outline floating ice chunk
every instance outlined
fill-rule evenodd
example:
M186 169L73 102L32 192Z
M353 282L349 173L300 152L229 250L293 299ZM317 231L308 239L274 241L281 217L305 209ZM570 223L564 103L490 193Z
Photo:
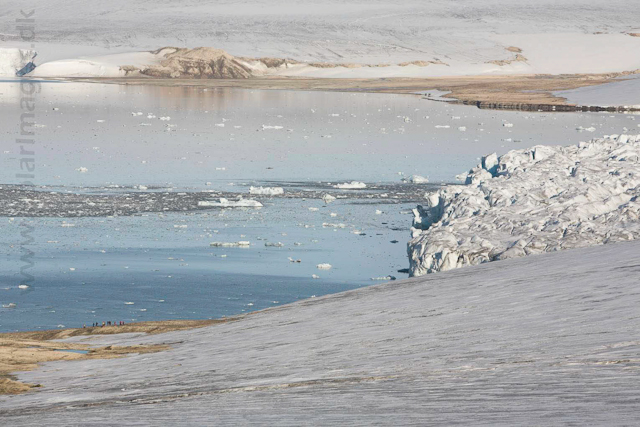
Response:
M459 128L458 126L458 130L462 132L464 132L468 129L464 126L460 126Z
M284 189L281 187L255 187L251 186L249 190L249 193L255 195L268 195L272 196L276 195L280 195L284 194Z
M428 178L418 175L412 175L407 179L403 179L403 181L412 183L417 184L422 184L427 183L429 182Z
M274 243L269 242L265 242L264 246L267 247L282 247L286 246L284 244L280 242Z
M314 212L319 210L319 208L315 207L309 207L308 210Z
M168 121L172 119L168 116L164 117L160 117L159 119L162 121Z
M264 125L263 123L262 128L264 130L278 130L283 129L283 126L273 125L275 126L269 125Z
M381 215L383 212L380 210L376 210L375 213L377 215Z
M514 126L513 123L505 122L504 124L503 122L503 127L512 128Z
M327 204L328 204L336 200L336 197L333 196L329 194L325 194L322 196L322 200Z
M394 276L388 275L390 276L376 277L372 277L371 280L376 281L391 281L396 280L396 277Z
M319 276L315 274L313 274L312 277L314 279L320 279L320 276Z
M218 123L220 124L215 124L216 127L225 127L225 124L223 123Z
M356 181L351 181L353 182L338 184L334 185L334 188L341 189L362 189L366 188L366 184L362 182Z
M317 269L326 270L328 270L332 268L332 265L327 263L321 263L316 266Z
M17 287L20 289L27 289L31 286L29 286L25 284L22 284Z
M88 172L88 168L84 167L80 167L75 170L81 173L85 173Z
M8 303L10 304L5 304L1 306L4 308L15 308L17 305L14 303Z
M301 260L299 259L294 259L290 257L288 257L288 260L292 263L301 263Z
M237 242L214 242L210 243L211 248L212 247L249 247L251 242L247 241L239 241Z
M576 130L581 132L584 131L590 132L594 132L596 129L595 127L591 127L585 128L581 126L580 126L576 128Z
M340 223L323 223L322 226L326 228L338 228L343 229L347 227L346 224Z
M133 305L136 303L132 302L124 302L125 305Z
M435 128L443 129L447 129L451 127L448 125L436 125Z
M199 201L198 204L199 207L257 207L263 207L262 203L254 200L246 199L241 199L237 201L231 201L225 198L220 198L218 202L216 201Z

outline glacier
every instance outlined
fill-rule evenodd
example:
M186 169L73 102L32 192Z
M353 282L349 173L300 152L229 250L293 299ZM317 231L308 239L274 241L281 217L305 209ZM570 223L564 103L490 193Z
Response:
M575 248L638 239L640 232L640 135L610 135L569 147L539 146L522 150L513 150L499 157L494 154L484 157L481 164L471 170L465 177L465 186L453 185L426 195L426 203L415 208L412 235L407 247L411 276L416 276L499 260Z

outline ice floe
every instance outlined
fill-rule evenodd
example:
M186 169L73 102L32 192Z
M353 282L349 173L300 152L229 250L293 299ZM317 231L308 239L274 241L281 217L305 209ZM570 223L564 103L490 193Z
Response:
M420 184L427 183L429 182L428 178L418 175L413 175L408 178L401 181L406 182L408 182L416 184Z
M366 188L366 184L362 182L356 181L350 181L352 182L348 182L334 185L334 188L341 189L362 189Z
M530 149L514 150L498 158L495 154L482 158L483 163L466 174L466 186L449 186L428 195L426 204L414 210L415 217L408 249L411 276L415 276L514 257L635 239L640 236L640 135L612 135L567 147L536 146Z
M199 207L263 207L262 203L254 200L246 199L241 199L237 201L232 201L225 198L220 198L219 201L199 201L198 204Z
M325 194L322 196L322 200L327 204L328 204L336 200L336 197L333 196L329 194Z
M250 194L255 195L269 195L271 196L276 195L280 195L284 194L284 189L281 187L255 187L251 186L249 192Z
M212 247L249 247L251 242L247 241L239 241L237 242L214 242L210 243L211 248Z

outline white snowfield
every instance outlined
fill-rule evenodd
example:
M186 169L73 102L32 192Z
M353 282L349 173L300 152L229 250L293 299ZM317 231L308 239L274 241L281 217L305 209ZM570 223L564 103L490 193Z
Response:
M80 341L101 345L169 344L171 349L160 353L133 355L120 359L48 362L36 370L17 374L20 380L44 386L21 396L0 396L0 418L6 426L135 425L199 426L208 425L321 425L325 426L352 425L471 425L475 426L554 425L637 426L640 415L640 318L638 314L639 240L492 263L312 299L255 313L230 322L200 329L148 336L133 334L84 337Z
M408 245L411 275L415 276L498 260L561 250L637 239L640 235L640 135L613 135L568 147L538 146L524 150L513 150L498 158L495 154L483 158L482 164L468 172L465 186L450 186L431 194L427 194L427 203L414 210L415 217L411 240Z
M0 2L0 47L30 48L30 42L22 41L15 24L21 10L33 10L37 36L36 47L43 67L35 73L41 76L80 75L112 76L120 71L118 66L134 65L146 59L107 57L112 54L153 51L164 46L220 48L237 57L260 58L264 57L293 59L305 63L276 71L282 75L317 77L417 77L454 75L533 73L593 73L636 70L640 68L640 38L632 35L640 32L640 2L624 0L538 0L534 2L517 2L513 0L330 0L326 1L238 0L231 3L168 0L89 2L82 0L26 0ZM314 63L346 64L342 67L313 67ZM366 63L375 67L356 67Z

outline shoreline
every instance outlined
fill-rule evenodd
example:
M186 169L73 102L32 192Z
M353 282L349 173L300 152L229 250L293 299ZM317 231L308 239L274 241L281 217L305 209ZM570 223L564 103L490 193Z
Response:
M203 320L166 320L138 322L117 326L57 329L38 331L4 332L0 334L0 396L21 394L29 391L34 388L39 388L43 385L20 382L15 377L16 373L38 369L41 363L55 361L72 360L105 359L123 357L128 354L136 353L140 354L163 351L169 349L170 345L102 346L96 347L85 344L78 344L58 341L74 337L112 335L131 333L144 333L148 335L162 334L168 332L187 330L236 321L240 316L227 318Z
M276 417L286 408L300 407L290 415L291 424L309 418L308 408L318 406L352 412L352 402L343 409L336 405L346 397L358 400L364 386L372 401L368 413L387 403L390 395L401 396L399 414L435 396L434 405L476 408L487 401L482 392L494 387L515 397L519 408L540 405L562 415L567 400L553 396L560 384L559 397L574 392L608 406L637 390L635 346L628 338L638 323L630 322L634 306L621 296L635 285L628 269L639 242L627 242L504 261L447 272L443 274L353 290L264 311L214 328L154 337L126 337L93 341L103 346L170 345L171 351L128 356L125 360L78 360L78 364L54 364L36 373L19 375L24 382L44 384L38 393L3 398L2 418L14 423L67 425L89 417L119 419L123 423L146 417L177 423L184 420L184 404L196 412L192 417L237 421L237 410L254 411L257 420ZM473 292L479 281L487 281L484 298ZM519 385L534 382L540 390L534 394ZM589 265L587 275L576 275L576 269ZM425 407L424 416L434 412L432 407ZM623 406L634 415L637 407ZM518 416L531 420L530 411ZM613 283L603 288L605 276ZM467 336L475 340L469 348ZM382 414L372 413L371 421Z
M628 73L553 75L462 76L452 77L351 79L337 78L259 77L243 79L177 79L126 77L118 78L58 78L59 81L128 85L139 85L165 87L229 88L261 90L276 90L381 93L421 96L428 100L474 106L481 109L561 112L640 112L640 106L579 105L568 103L566 98L553 95L553 92L603 85L609 83L624 81L623 77L635 74L635 72ZM446 92L446 100L429 98L420 93L435 90Z

